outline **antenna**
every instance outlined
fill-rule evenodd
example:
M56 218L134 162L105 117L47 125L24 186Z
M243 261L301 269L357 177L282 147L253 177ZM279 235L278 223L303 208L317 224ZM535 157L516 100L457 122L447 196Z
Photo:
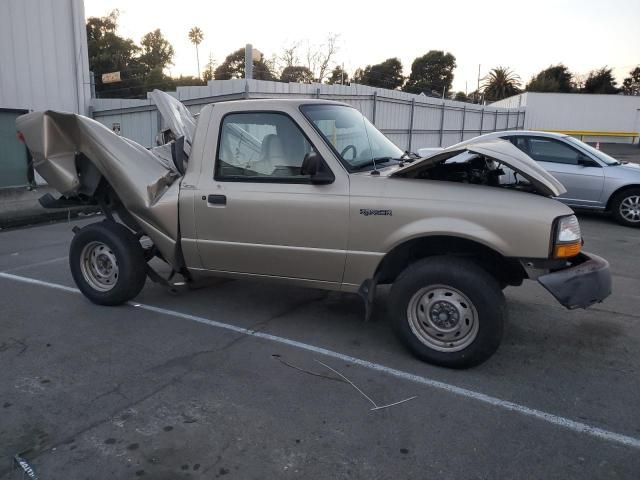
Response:
M367 139L367 144L368 142L370 148L369 149L371 153L371 158L373 165L373 170L370 175L380 175L380 173L377 169L375 157L371 148L371 144L370 139L368 133L367 126L364 115L362 114L361 113L362 117L363 125Z

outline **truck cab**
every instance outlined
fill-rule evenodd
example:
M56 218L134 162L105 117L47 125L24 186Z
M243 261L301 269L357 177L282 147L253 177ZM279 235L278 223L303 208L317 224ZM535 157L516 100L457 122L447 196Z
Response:
M180 192L180 211L194 214L180 216L183 252L189 268L251 276L270 276L299 279L309 285L341 288L348 245L349 211L349 181L348 174L319 135L304 117L296 101L255 100L223 103L205 107L201 113L189 163ZM309 171L309 157L316 159L315 171Z

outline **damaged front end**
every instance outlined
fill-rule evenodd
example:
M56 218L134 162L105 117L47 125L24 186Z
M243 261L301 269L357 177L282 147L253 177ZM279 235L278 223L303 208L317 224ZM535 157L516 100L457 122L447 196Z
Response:
M58 208L81 204L99 204L107 216L116 213L122 221L134 230L149 237L163 258L176 270L182 269L182 257L180 252L178 207L179 183L182 173L163 158L133 141L117 135L99 122L80 115L50 111L23 114L16 121L17 128L31 153L35 170L54 188L62 194L61 198L55 199L50 195L41 198L42 206L49 208ZM186 144L181 136L180 146Z
M390 177L399 177L448 181L506 188L549 196L558 196L566 192L562 184L527 155L505 140L493 140L454 146L435 152L427 157L416 160L393 172Z

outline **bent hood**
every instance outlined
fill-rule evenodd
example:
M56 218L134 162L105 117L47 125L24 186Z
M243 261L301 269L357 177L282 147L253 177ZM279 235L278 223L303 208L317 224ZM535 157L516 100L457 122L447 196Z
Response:
M428 169L439 163L444 162L466 152L481 155L500 163L516 172L531 183L538 192L550 196L558 196L566 193L566 189L559 181L540 166L530 157L509 142L502 140L467 142L463 145L453 145L429 156L415 161L393 172L390 176L401 176L411 172L416 173L420 170Z
M32 155L34 168L50 185L67 197L82 195L92 196L96 190L100 176L104 177L116 192L128 212L132 214L171 264L175 256L176 242L179 234L178 223L178 200L179 174L174 170L163 165L154 154L135 142L117 135L99 122L80 115L51 111L24 114L16 119L16 125ZM86 169L87 161L99 172L96 176Z
M185 105L171 95L156 89L148 95L156 105L168 128L172 132L176 139L182 136L185 140L185 155L189 156L196 126L195 118Z

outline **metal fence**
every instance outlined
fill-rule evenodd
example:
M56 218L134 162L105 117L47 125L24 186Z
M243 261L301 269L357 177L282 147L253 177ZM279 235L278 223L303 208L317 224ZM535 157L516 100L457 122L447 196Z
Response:
M523 129L525 117L525 108L498 108L441 99L360 85L332 85L287 83L243 79L239 80L210 81L207 86L180 87L173 94L195 114L206 104L236 99L285 97L318 98L340 101L352 105L360 111L400 148L413 151L423 147L445 147L481 134L501 130ZM156 135L161 126L161 120L156 108L149 100L93 99L92 108L92 117L122 135L148 147L155 146Z

